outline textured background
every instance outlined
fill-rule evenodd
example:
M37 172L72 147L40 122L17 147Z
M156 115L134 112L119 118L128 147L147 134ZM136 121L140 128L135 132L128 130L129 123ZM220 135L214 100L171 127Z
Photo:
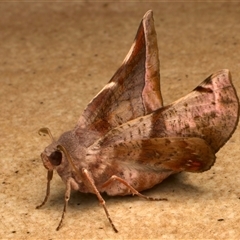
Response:
M52 182L52 189L49 202L41 210L36 210L35 206L41 203L45 194L46 180L46 173L39 156L44 147L50 143L47 137L39 137L36 130L47 125L55 136L59 136L62 132L73 128L85 106L107 82L120 65L131 45L141 19L147 9L153 9L160 53L162 89L165 105L185 95L212 73L225 67L231 70L236 91L240 92L240 3L82 3L17 3L0 3L0 126L1 130L0 145L0 182L1 186L0 197L0 239L31 239L124 238L209 238L216 239L223 238L240 239L240 180L239 176L240 162L239 156L240 132L239 126L229 141L217 155L217 161L212 169L202 174L193 174L183 173L172 177L145 193L152 196L167 197L169 202L149 202L136 197L109 197L104 195L110 214L120 233L114 233L102 209L93 195L77 193L72 194L64 224L59 232L54 231L61 217L65 187L56 173Z

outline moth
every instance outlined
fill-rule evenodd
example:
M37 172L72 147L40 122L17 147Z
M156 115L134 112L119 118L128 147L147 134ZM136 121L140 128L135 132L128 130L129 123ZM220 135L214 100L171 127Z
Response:
M62 134L58 140L54 139L48 128L39 129L39 134L48 134L53 142L45 148L41 155L44 167L48 170L47 175L47 188L45 198L37 208L41 207L47 202L50 192L50 183L55 169L66 185L64 206L61 219L57 228L58 231L62 225L72 189L84 193L92 193L96 195L114 231L118 232L108 211L104 200L100 194L104 192L111 196L122 195L136 195L149 200L167 200L163 198L154 198L143 195L139 192L151 188L169 176L183 171L194 172L202 172L210 169L216 158L215 154L229 140L236 128L239 117L239 102L235 89L232 84L230 72L226 69L217 72L211 75L190 93L169 105L164 106L160 89L160 83L158 49L156 32L154 26L153 14L150 9L144 16L141 22L134 41L123 63L105 87L95 97L88 105L80 117L75 128Z

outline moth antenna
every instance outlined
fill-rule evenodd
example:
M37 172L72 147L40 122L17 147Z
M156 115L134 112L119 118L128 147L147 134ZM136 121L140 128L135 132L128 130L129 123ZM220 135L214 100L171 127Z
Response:
M51 133L50 129L46 127L45 128L41 128L38 130L38 134L41 135L45 135L43 136L48 135L52 141L54 141L53 135Z

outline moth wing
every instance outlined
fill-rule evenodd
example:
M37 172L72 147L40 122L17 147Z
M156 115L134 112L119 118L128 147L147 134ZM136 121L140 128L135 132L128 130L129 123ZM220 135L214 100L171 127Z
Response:
M147 114L163 106L160 88L159 61L158 54L157 38L154 26L153 14L151 10L144 15L133 44L121 66L117 71L109 82L88 105L81 116L76 127L76 134L82 134L84 132L93 132L92 137L92 142L99 137L102 136L111 129L128 121Z
M130 169L132 168L136 168L140 170L153 171L165 171L169 170L175 172L175 173L183 171L196 172L202 172L211 168L215 161L215 156L214 152L204 139L193 137L188 138L180 137L169 137L167 138L158 138L135 140L114 144L114 143L103 148L100 148L100 153L98 156L103 160L112 162L114 164L125 166Z
M216 153L228 140L232 135L236 128L239 118L239 102L236 91L231 81L231 76L229 70L225 69L211 75L189 94L170 105L156 111L152 115L152 128L149 137L166 137L164 136L198 137L204 139Z

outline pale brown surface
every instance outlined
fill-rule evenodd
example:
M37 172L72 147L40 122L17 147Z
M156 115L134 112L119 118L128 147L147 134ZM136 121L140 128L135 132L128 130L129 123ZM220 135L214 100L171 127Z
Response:
M37 136L37 130L47 125L55 136L59 136L62 132L73 128L85 106L102 87L106 84L123 60L130 47L142 17L148 9L153 9L160 53L161 71L161 80L164 103L169 103L188 93L210 74L222 68L230 68L236 90L240 93L240 3L67 3L60 3L0 3L0 112L1 137L0 142L0 171L1 197L0 216L0 239L67 239L94 238L99 239L114 238L129 239L164 238L189 239L200 238L217 239L221 238L240 239L240 181L239 172L240 166L239 147L240 131L239 126L233 136L217 155L217 161L210 171L200 174L189 174L185 173L174 176L145 194L158 197L167 197L169 202L150 202L134 197L108 197L104 195L110 214L120 233L114 233L106 217L95 196L78 193L73 193L63 227L59 232L55 231L63 208L64 186L59 177L54 175L50 200L42 209L36 211L35 206L43 201L46 185L46 171L43 167L39 155L50 139Z

